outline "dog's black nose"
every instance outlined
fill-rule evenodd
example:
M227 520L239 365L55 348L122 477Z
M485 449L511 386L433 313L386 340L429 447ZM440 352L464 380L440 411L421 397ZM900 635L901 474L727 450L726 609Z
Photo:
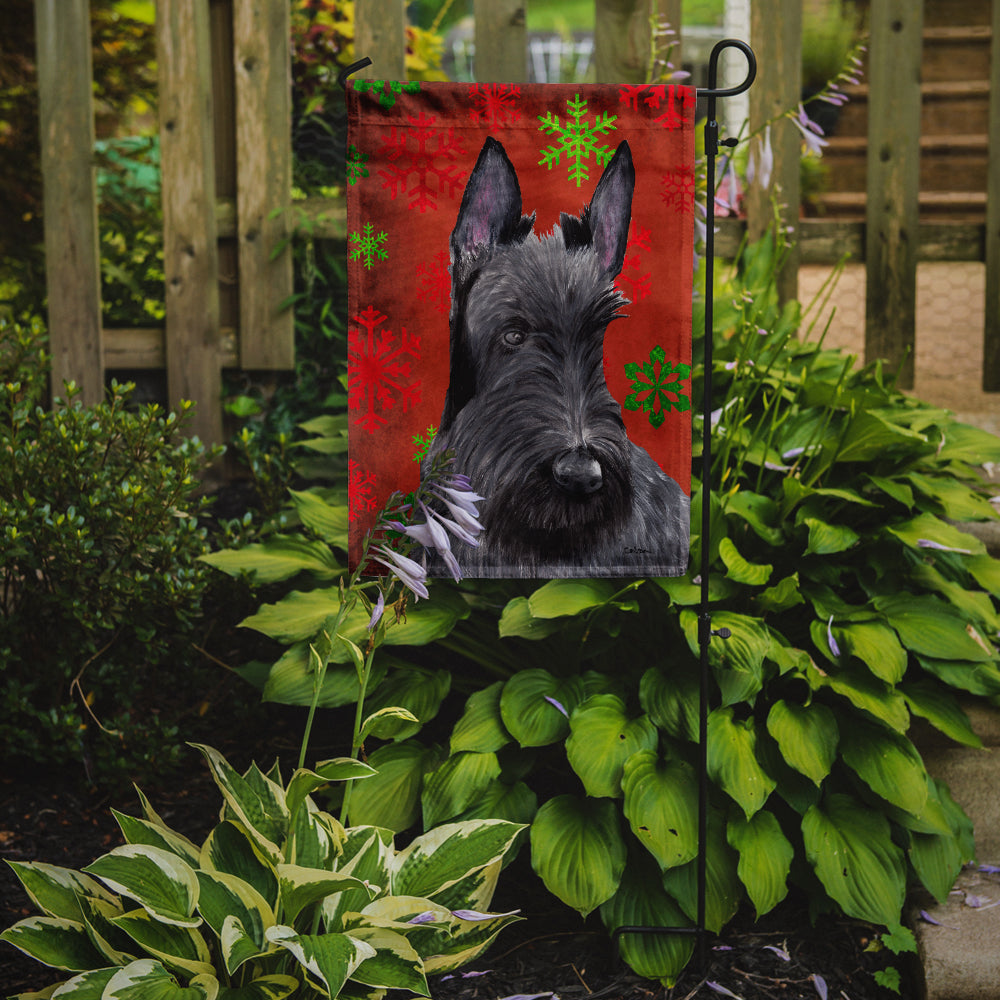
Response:
M560 489L574 496L586 496L594 493L601 489L603 482L600 464L585 448L579 447L563 453L554 460L552 466L553 478Z

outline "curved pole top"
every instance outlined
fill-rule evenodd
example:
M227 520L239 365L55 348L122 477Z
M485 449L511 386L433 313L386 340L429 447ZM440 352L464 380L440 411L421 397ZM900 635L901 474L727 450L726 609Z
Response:
M372 64L372 59L366 56L359 60L345 67L338 73L337 82L341 89L346 90L346 83L348 78L354 73Z
M709 88L698 88L697 95L712 98L735 96L748 90L755 80L757 69L756 57L750 45L743 41L736 39L723 39L714 46L710 55L709 64ZM743 82L732 88L717 88L718 65L719 57L726 48L736 48L743 52L747 60L748 66L747 75Z

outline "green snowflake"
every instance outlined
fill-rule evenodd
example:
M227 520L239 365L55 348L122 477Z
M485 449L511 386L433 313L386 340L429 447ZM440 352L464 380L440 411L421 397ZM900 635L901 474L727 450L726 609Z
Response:
M424 436L417 434L412 436L413 445L418 449L413 455L413 461L420 462L427 454L431 444L437 432L433 425L427 428Z
M624 401L625 408L632 411L641 411L646 413L652 426L656 428L662 426L667 410L688 411L691 407L690 397L684 393L681 383L690 377L691 366L687 364L674 364L666 361L666 355L662 347L658 345L651 350L649 363L627 363L624 367L626 377L630 379L632 391Z
M350 144L347 151L346 164L347 179L349 184L352 185L362 178L369 177L369 171L366 164L369 159L369 155L360 151L354 144Z
M566 99L568 115L566 123L561 123L559 116L548 113L544 116L539 116L539 130L546 134L559 136L559 145L551 145L542 150L542 157L538 162L551 170L554 165L559 165L562 154L567 153L569 178L575 181L578 188L588 177L587 161L592 154L598 166L606 165L613 155L610 145L598 145L598 138L616 129L616 115L610 116L606 111L596 117L592 126L582 119L588 114L586 98L582 102L577 94L573 100Z
M384 108L388 109L394 106L398 94L403 93L415 94L421 89L419 81L406 82L375 80L360 80L354 82L354 89L359 93L369 92L378 96L379 104Z
M387 233L379 232L377 236L373 235L373 225L369 223L364 225L364 237L356 232L349 234L349 242L354 245L349 254L351 260L355 261L364 258L364 266L368 269L372 268L376 260L387 260L387 252L380 246L387 240Z

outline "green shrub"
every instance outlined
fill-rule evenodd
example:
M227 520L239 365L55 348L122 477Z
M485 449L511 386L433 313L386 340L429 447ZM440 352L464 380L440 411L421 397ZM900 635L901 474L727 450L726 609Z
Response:
M429 997L426 975L453 970L477 957L517 913L487 913L503 860L522 828L502 821L450 824L397 850L390 831L368 826L345 827L315 804L310 795L331 782L368 780L374 770L353 758L339 758L296 770L285 786L276 766L265 774L255 765L241 775L215 750L201 746L225 803L221 819L200 847L167 826L140 793L144 819L114 813L127 841L79 872L47 864L14 862L10 865L41 913L5 929L0 938L49 966L75 975L59 988L60 995L87 997L182 997L239 1000L324 997L380 998L391 988Z
M105 402L83 407L74 386L67 386L67 398L47 410L38 405L44 394L45 357L40 350L41 326L0 323L0 568L0 670L3 674L0 736L5 758L62 763L82 757L89 767L115 769L152 754L175 753L176 735L166 717L157 713L155 680L165 686L191 661L186 640L197 623L207 574L197 559L207 548L205 529L197 521L205 503L192 499L208 455L202 443L185 435L186 403L178 416L153 406L129 409L130 386L113 384Z

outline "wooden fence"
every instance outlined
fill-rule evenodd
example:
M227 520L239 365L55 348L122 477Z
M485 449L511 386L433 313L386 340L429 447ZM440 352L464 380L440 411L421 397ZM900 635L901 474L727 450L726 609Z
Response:
M106 369L166 369L169 401L187 397L199 403L195 430L205 441L222 441L221 368L275 371L293 366L292 315L279 307L292 291L291 253L273 251L289 237L291 160L290 131L289 0L157 0L157 16L166 285L166 329L108 330L101 327L87 0L36 0L50 325L54 386L73 378L88 402L101 398ZM910 352L902 383L912 385L917 261L986 261L984 389L1000 390L1000 26L1000 0L993 0L988 190L985 224L919 221L918 186L922 0L870 0L867 214L863 222L785 218L797 234L796 246L781 279L783 295L794 296L799 263L836 262L845 253L865 262L867 273L866 355L898 363ZM801 0L753 0L751 32L760 72L750 94L751 128L800 101ZM649 16L654 0L595 0L595 68L598 81L643 81L650 52ZM527 79L525 0L474 0L477 80L518 82ZM798 206L800 137L790 122L774 133L775 169L768 191L749 191L746 222L725 219L716 246L720 255L731 254L745 230L758 235L772 218L771 198L777 191L785 205ZM405 0L357 0L356 51L374 60L362 76L395 80L405 76ZM346 235L343 201L308 203L300 208L315 221L313 235L343 240ZM677 27L681 22L681 0L658 0L658 13Z

